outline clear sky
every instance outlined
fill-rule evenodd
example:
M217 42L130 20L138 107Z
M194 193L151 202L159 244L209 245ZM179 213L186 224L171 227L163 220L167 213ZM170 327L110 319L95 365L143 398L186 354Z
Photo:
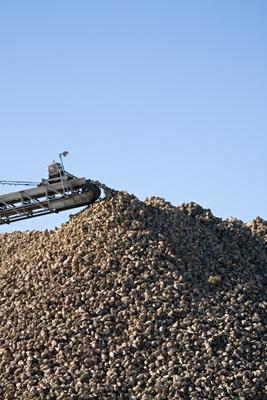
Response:
M111 1L63 0L29 1L14 0L0 3L0 179L37 181L46 176L46 166L64 150L71 152L65 160L66 169L76 175L99 180L116 189L126 190L142 199L153 195L162 197L176 205L192 201L212 210L215 215L224 218L234 216L247 222L259 215L267 220L267 187L266 183L267 159L267 1L227 0L222 1L174 0L115 0ZM53 228L66 220L70 211L0 227L0 231ZM0 188L1 194L18 189L4 186Z

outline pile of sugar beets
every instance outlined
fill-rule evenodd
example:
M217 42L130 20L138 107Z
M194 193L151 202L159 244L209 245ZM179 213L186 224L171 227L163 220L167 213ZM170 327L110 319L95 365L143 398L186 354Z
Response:
M266 308L267 223L259 217L249 224L233 219L224 221L213 216L211 212L194 203L176 207L156 197L142 201L124 192L118 192L106 200L100 201L59 228L52 231L15 232L0 235L0 398L4 400L51 399L82 400L88 399L115 400L233 399L254 400L266 399Z

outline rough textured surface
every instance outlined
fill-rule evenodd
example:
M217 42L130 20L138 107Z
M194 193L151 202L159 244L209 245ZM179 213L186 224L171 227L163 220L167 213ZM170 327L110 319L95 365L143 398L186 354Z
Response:
M222 221L194 203L175 207L158 198L152 198L142 202L126 193L118 192L110 199L99 202L55 231L0 234L0 399L78 399L166 400L171 399L266 399L266 370L264 337L266 324L266 305L267 223L259 218L247 225L237 220Z

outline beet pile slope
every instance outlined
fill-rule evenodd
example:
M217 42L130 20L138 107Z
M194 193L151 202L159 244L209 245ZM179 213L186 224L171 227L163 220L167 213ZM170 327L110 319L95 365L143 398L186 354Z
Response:
M177 399L264 399L266 366L264 341L266 306L267 224L259 218L249 224L234 220L223 221L213 216L210 212L193 203L175 207L159 198L152 198L143 202L125 192L118 192L114 197L96 204L55 231L14 233L0 235L0 399L42 399L160 400Z

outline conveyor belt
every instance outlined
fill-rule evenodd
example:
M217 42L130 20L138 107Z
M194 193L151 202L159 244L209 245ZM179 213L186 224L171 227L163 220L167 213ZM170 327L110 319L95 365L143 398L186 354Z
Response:
M0 224L9 224L13 222L52 213L57 213L69 209L88 205L94 203L99 197L101 192L98 186L83 178L75 178L72 179L51 184L41 184L37 187L0 196Z

